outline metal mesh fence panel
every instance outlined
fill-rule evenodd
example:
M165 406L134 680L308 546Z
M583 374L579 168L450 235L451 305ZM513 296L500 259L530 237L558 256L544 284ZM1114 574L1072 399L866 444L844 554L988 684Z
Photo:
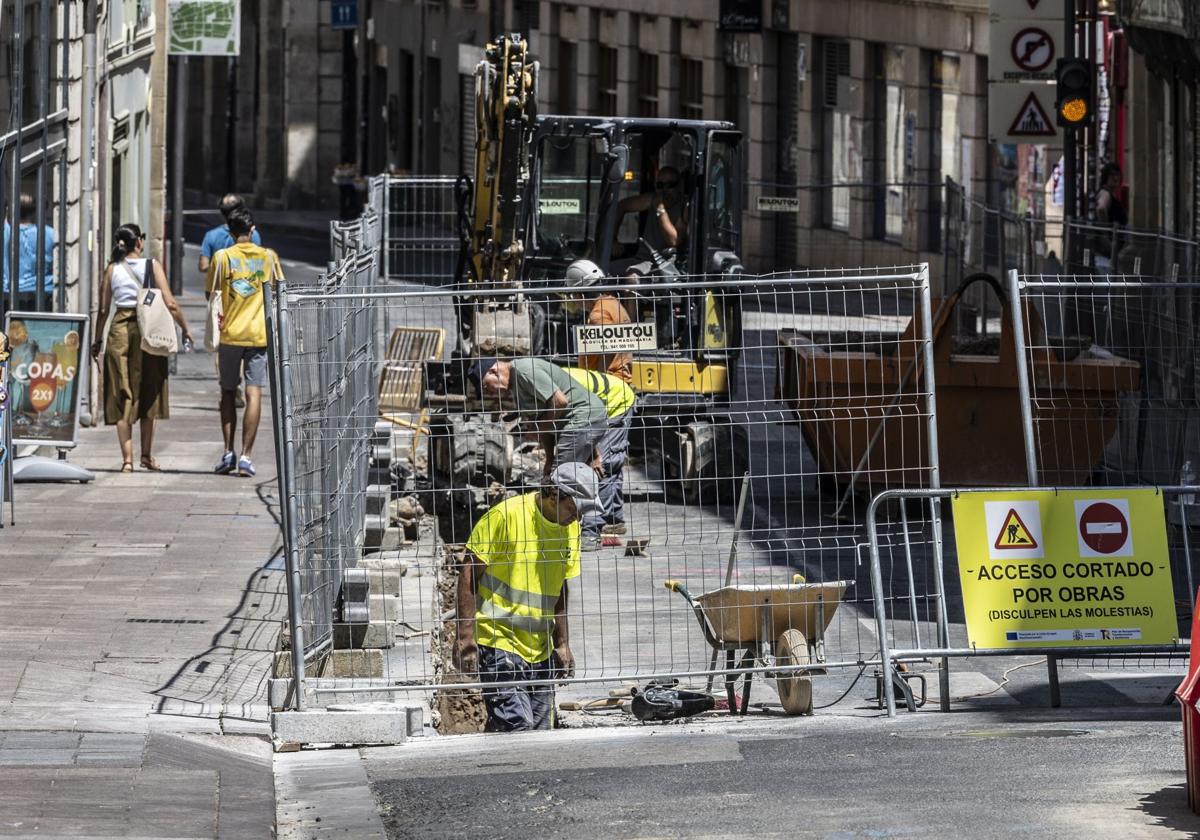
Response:
M378 217L369 212L351 225L334 224L331 237L338 260L310 287L284 281L277 291L271 330L276 398L274 417L285 503L285 544L290 563L301 577L299 633L293 627L293 639L301 638L305 656L311 656L330 644L346 569L356 567L363 542L371 433L377 414L375 316L372 299L361 294L378 283ZM323 302L326 295L359 293L351 306L328 306Z
M389 177L380 179L380 199L384 208L382 235L384 240L382 275L388 282L441 285L453 282L460 248L457 179L449 176L431 177Z
M1030 276L1010 278L1027 370L1028 394L1021 404L1030 435L1026 457L1036 469L1039 484L1047 486L1186 486L1196 484L1195 466L1200 463L1200 431L1196 372L1197 282L1191 279L1158 279L1127 275L1074 275L1061 277ZM1194 586L1190 557L1191 530L1199 521L1191 493L1170 494L1167 512L1169 550L1175 567L1176 598L1181 619L1190 619Z
M469 731L481 722L477 694L449 689L478 687L488 670L459 655L465 638L475 640L483 660L516 649L527 662L548 664L523 676L566 683L558 698L587 698L593 684L678 677L703 689L733 671L739 702L749 672L756 701L792 703L810 671L837 675L818 679L817 702L831 700L878 655L879 640L865 548L865 500L881 489L937 486L928 272L920 267L742 276L733 288L699 277L592 288L587 299L558 284L515 292L325 287L286 295L280 339L303 344L289 355L285 378L295 393L287 421L296 445L297 532L305 570L305 619L334 661L309 669L317 698L345 691L432 691L446 731ZM937 576L911 573L939 550L937 504L898 507L887 520L895 553L886 570L887 595L911 620L888 627L897 644L914 644L936 632ZM633 414L614 411L579 364L592 354L584 318L601 293L625 309L633 327L654 331L652 343L632 351ZM547 475L547 459L599 465L606 483L599 512L587 514L578 537L552 521L568 504ZM386 480L385 533L361 539L362 494ZM337 570L355 568L368 583L367 614L347 613L347 578L336 592ZM362 393L370 368L388 396L382 414L391 431L372 446L375 402ZM574 661L573 675L560 666L554 611L564 614ZM382 446L388 450L386 476L353 473ZM373 314L392 331L365 339L357 327ZM482 386L467 375L478 358L489 359Z

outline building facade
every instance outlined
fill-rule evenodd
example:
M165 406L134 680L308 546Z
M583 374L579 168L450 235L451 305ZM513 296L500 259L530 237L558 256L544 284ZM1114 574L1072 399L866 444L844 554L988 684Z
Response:
M542 112L696 118L733 122L743 133L748 192L746 258L754 268L906 262L927 258L940 247L945 178L951 178L971 193L986 194L989 163L986 126L987 1L983 0L902 3L885 0L799 0L741 4L757 13L758 21L722 21L722 11L740 4L680 0L579 2L506 2L378 0L371 5L377 62L386 64L388 113L412 116L389 124L388 163L395 169L423 173L469 172L474 140L472 71L490 34L510 29L526 34L542 66L538 105ZM800 199L796 211L759 210L758 197Z

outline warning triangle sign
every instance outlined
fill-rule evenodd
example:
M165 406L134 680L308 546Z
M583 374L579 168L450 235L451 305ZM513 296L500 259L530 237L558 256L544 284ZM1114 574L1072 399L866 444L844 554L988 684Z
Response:
M1012 136L1039 137L1056 136L1056 131L1052 122L1034 93L1031 92L1020 109L1008 132Z
M1031 532L1014 509L1010 508L1006 516L994 543L994 548L999 550L1008 549L1026 550L1039 548Z
M1040 0L1026 0L1028 5L1031 10L1036 10L1039 4Z

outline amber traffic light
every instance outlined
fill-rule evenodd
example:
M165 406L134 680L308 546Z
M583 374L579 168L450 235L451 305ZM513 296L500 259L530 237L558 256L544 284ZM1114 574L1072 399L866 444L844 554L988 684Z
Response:
M1056 67L1057 94L1056 103L1056 119L1059 126L1070 128L1081 126L1092 121L1093 113L1092 65L1088 60L1080 58L1065 58L1058 61Z

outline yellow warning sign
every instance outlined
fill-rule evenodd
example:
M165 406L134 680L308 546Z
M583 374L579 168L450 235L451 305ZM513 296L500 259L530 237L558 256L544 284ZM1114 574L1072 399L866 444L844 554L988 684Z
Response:
M961 492L952 501L960 578L969 645L981 649L1171 644L1179 639L1162 495L1154 488L1106 488L1082 491Z
M995 539L994 548L999 550L1012 549L1035 549L1039 546L1029 529L1021 519L1015 508L1010 508Z

